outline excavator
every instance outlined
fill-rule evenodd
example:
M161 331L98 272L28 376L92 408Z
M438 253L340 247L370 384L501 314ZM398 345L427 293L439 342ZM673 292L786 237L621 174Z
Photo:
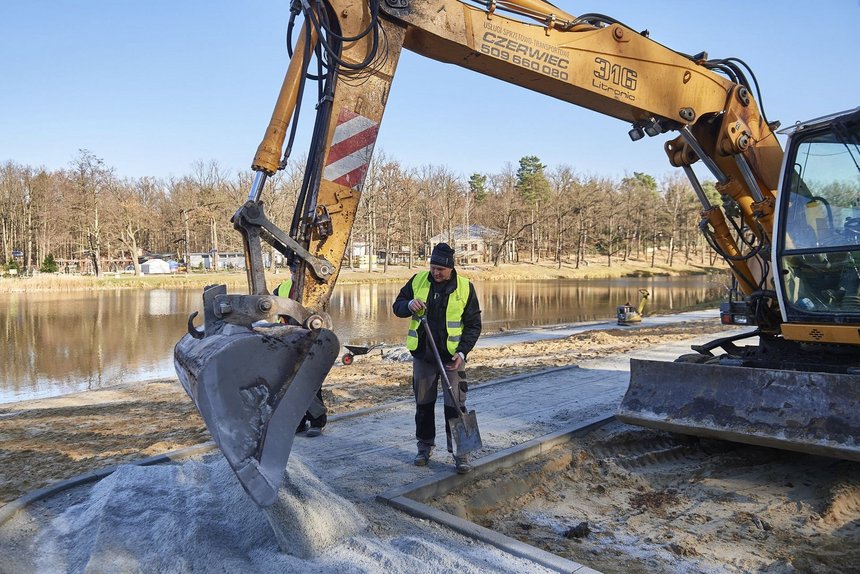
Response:
M639 302L637 306L633 306L629 301L622 305L617 306L616 311L617 324L621 326L628 326L638 324L642 322L642 318L650 293L645 289L638 289L640 297Z
M173 355L178 377L247 493L261 507L272 505L284 475L296 427L337 357L340 345L326 311L354 221L372 153L402 49L478 72L619 120L633 141L667 134L664 148L671 166L684 170L702 207L699 229L730 269L733 278L732 295L721 307L721 322L743 331L697 347L674 363L632 360L630 385L616 415L622 421L655 428L856 460L860 459L860 108L797 124L788 130L786 152L777 139L778 122L767 120L754 74L742 60L677 52L609 16L593 13L575 16L543 0L293 0L287 30L290 62L269 124L251 165L255 175L247 200L231 219L244 241L249 294L227 294L225 285L208 286L203 293L203 327L196 326L194 314ZM304 99L316 99L316 115L303 183L288 232L266 218L262 196L266 181L287 164ZM272 296L266 288L261 250L263 240L288 257L295 281L289 298ZM713 204L692 166L699 161L715 180L722 204ZM316 94L306 94L309 81Z

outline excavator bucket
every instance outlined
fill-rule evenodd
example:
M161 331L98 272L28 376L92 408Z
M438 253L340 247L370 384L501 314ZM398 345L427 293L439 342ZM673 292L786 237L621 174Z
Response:
M616 415L621 421L636 425L676 432L851 460L860 461L860 375L792 371L693 363L652 361L632 359L630 385Z
M246 326L216 321L213 326L207 325L206 334L190 330L174 347L174 363L180 382L195 404L212 436L248 494L259 506L266 507L274 503L286 468L296 429L336 358L341 345L332 330L324 328L312 330L303 327L268 323Z

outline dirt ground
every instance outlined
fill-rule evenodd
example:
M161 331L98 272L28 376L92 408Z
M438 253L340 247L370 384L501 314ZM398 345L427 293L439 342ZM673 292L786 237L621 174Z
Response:
M718 441L685 440L618 424L623 430L609 430L522 467L478 483L438 504L480 524L606 572L860 572L860 464L832 461L824 466L818 457L799 458L767 449L729 445ZM0 505L27 492L82 473L206 442L210 438L194 407L176 379L0 406ZM652 327L588 331L565 338L475 349L470 355L468 378L472 386L520 373L533 372L651 347L708 333L718 334L725 329L711 320ZM405 350L389 348L356 357L353 366L336 365L324 385L325 399L333 415L411 397L410 363L391 360Z
M209 435L193 404L176 379L45 399L0 405L0 504L4 504L27 492L82 473L179 449L207 441ZM592 331L561 339L524 343L502 348L477 348L470 354L467 374L471 385L521 373L537 371L689 337L690 333L719 332L723 327L708 321L626 330ZM331 414L342 413L411 397L411 365L407 362L391 361L388 355L399 352L394 349L380 349L356 358L352 366L335 365L324 384L324 398Z
M699 572L836 573L860 572L860 463L676 435L614 423L597 432L554 449L550 453L465 486L431 502L434 506L506 535L607 573Z

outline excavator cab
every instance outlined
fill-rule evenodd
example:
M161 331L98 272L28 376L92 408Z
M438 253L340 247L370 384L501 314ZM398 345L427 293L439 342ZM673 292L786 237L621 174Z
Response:
M671 431L860 461L860 310L860 108L791 127L775 211L776 218L769 263L774 270L771 284L724 307L722 323L753 326L757 329L697 346L673 363L632 359L630 384L616 416L624 422ZM780 322L775 330L765 308L769 299ZM758 337L758 344L737 344Z
M851 114L810 122L793 130L789 158L792 168L785 171L786 191L781 221L782 239L777 245L775 263L784 278L779 294L781 308L788 323L844 323L847 319L857 324L860 312L860 191L860 110Z

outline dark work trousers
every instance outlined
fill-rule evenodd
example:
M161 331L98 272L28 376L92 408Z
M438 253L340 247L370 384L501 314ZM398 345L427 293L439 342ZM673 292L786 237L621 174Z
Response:
M440 384L445 384L440 378L436 364L426 362L418 358L413 358L413 390L416 402L416 413L415 417L417 446L419 452L429 452L435 445L436 428L435 423L435 406ZM443 392L445 424L447 451L453 452L452 442L448 419L458 416L456 407L464 411L467 391L467 385L464 377L466 372L446 370L457 406L452 405L447 393Z
M309 422L311 427L322 428L327 424L327 409L324 404L321 389L315 394L315 396L305 415L299 425L300 428L304 428L305 422Z

